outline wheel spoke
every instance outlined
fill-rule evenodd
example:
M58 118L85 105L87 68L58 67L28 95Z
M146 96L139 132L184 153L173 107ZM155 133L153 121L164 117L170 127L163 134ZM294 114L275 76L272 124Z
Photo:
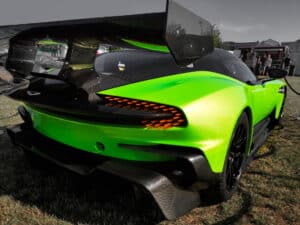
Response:
M226 173L227 179L226 178L227 185L231 186L232 184L232 174L233 176L232 165L233 159L231 158L229 158L228 165L227 164L227 169Z
M240 177L244 158L244 154L246 149L247 143L247 134L248 136L247 128L242 124L240 124L237 128L234 136L232 141L231 148L229 153L227 166L226 169L226 175L227 189L230 190L236 185Z

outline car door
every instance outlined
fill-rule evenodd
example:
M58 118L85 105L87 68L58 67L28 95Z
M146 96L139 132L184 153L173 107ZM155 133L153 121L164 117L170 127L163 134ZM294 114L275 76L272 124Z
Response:
M272 105L269 101L267 97L267 93L271 91L271 90L267 84L257 80L255 76L245 63L240 60L235 60L226 65L229 70L231 75L231 76L241 81L242 82L247 84L248 91L249 95L252 112L253 122L254 125L269 115L273 110L271 106Z
M255 125L256 124L265 118L272 112L273 108L271 102L267 99L268 94L267 93L271 91L269 87L264 83L260 81L259 81L254 84L250 85L249 86L249 91L251 100L252 108L253 124Z

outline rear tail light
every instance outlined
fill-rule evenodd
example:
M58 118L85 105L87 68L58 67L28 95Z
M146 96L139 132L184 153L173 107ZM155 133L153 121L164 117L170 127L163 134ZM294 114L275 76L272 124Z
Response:
M140 121L141 125L148 128L163 128L165 129L173 127L182 127L187 125L186 119L182 111L175 107L167 105L146 101L141 100L118 97L114 96L102 95L104 101L103 104L108 107L113 107L130 109L140 111L158 113L166 113L173 116L157 119L144 119Z

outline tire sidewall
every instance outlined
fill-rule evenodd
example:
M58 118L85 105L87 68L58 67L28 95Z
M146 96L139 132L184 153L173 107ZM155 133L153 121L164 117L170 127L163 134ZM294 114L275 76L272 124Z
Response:
M226 158L223 169L223 171L220 175L220 180L219 184L220 186L221 198L224 200L228 200L233 194L233 193L237 191L239 185L239 181L241 176L239 176L238 180L234 186L229 191L227 188L227 183L226 176L229 154L232 147L232 143L238 127L239 125L243 124L246 126L247 132L247 137L246 148L243 153L243 159L241 167L243 173L243 169L245 166L245 164L249 147L251 131L250 126L250 122L246 113L244 112L243 112L236 123L235 127L232 134L229 147L227 151Z

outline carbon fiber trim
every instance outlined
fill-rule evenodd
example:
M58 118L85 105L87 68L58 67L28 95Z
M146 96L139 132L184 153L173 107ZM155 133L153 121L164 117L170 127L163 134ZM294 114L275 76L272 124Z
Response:
M179 159L182 159L187 162L191 166L192 170L195 175L195 179L199 181L202 181L213 182L216 180L217 174L213 173L211 170L207 160L206 159L201 153L202 152L198 149L191 148L185 147L158 145L148 146L142 146L122 144L119 144L119 146L129 149L133 150L142 151L155 152L164 155L175 157Z
M146 189L152 196L160 208L165 217L170 220L176 219L178 217L183 215L192 209L199 206L200 202L200 196L198 192L186 190L180 188L175 186L167 177L156 172L141 168L133 166L125 162L116 160L114 160L105 162L96 168L102 171L118 176L131 182L139 185Z
M192 191L180 185L174 178L170 178L166 175L151 169L144 167L139 164L132 162L123 160L113 159L87 153L73 149L73 154L79 153L78 157L69 154L67 158L64 158L60 153L62 149L72 147L65 146L47 138L37 133L29 126L23 124L6 129L7 132L14 144L21 147L25 150L30 151L43 158L59 166L82 175L89 175L98 170L124 179L145 189L149 192L160 208L165 217L171 220L183 215L200 204L200 196L198 191ZM53 150L47 152L47 148ZM55 148L60 151L55 152ZM90 160L85 159L89 156Z

